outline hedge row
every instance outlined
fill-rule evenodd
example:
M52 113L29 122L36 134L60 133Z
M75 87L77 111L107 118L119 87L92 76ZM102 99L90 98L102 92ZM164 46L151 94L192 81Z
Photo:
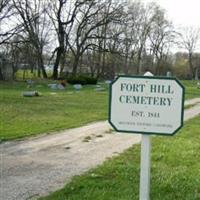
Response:
M78 76L74 77L69 77L67 78L67 82L70 84L79 84L83 85L90 84L97 84L97 78L90 77L86 76Z

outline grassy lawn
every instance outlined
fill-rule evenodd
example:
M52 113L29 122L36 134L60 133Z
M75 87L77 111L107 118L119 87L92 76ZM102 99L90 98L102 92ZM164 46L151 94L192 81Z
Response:
M108 102L107 97L107 91L97 92L94 86L86 86L79 92L75 91L75 89L70 86L64 91L58 90L51 90L46 83L42 83L38 84L30 90L36 90L42 93L42 97L23 97L21 92L29 90L24 82L6 83L0 82L0 93L1 101L0 105L1 115L0 138L3 140L19 138L46 132L56 131L68 128L77 127L93 121L96 121L105 119L107 115L107 106ZM108 85L104 87L108 87Z
M183 85L184 85L186 90L186 94L185 98L188 99L190 99L200 97L200 89L198 88L197 87L197 81L181 81Z
M200 116L187 122L184 127L177 135L170 137L157 136L153 138L152 151L151 187L151 199L156 200L200 200L200 128ZM39 200L110 200L139 200L139 184L140 162L140 145L136 145L118 156L108 160L102 165L81 176L77 176L61 190L56 192L49 196Z
M10 83L4 82L0 82L0 108L1 112L0 119L0 140L6 140L20 138L44 133L48 133L74 127L76 127L95 121L107 119L108 103L108 85L104 85L107 90L100 92L95 91L95 86L85 86L80 92L76 92L70 85L65 91L52 90L47 86L47 82L39 82L30 90L36 90L42 93L42 97L23 97L21 92L29 90L25 82L16 82ZM200 89L197 89L196 82L192 81L182 81L186 87L186 99L200 97Z

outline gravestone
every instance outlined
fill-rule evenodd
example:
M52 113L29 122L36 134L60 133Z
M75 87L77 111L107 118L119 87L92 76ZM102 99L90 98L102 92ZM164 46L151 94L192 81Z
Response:
M72 86L77 90L78 90L82 89L82 85L80 84L76 84Z

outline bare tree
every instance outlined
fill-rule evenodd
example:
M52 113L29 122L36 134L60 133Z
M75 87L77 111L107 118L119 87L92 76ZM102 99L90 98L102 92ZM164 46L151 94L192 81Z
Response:
M97 77L101 76L103 78L109 78L105 76L107 74L104 72L108 71L108 63L105 62L108 61L107 57L113 58L113 64L111 64L112 72L114 69L114 61L115 63L114 57L115 57L117 53L119 58L119 53L116 51L118 51L120 46L122 46L122 39L120 45L114 46L118 49L114 48L115 50L111 52L110 50L113 49L112 46L115 42L118 43L120 39L120 37L122 33L122 24L125 23L124 17L125 19L126 13L124 12L124 8L128 5L125 2L121 1L120 2L116 1L112 1L112 6L104 8L108 10L103 13L105 14L113 10L113 12L117 12L116 16L111 18L113 19L108 23L98 28L100 31L97 33L98 37L99 54L98 59L99 57L98 66Z
M199 77L197 76L198 72L198 67L196 66L194 66L193 59L194 52L197 50L198 44L200 37L200 28L189 27L185 27L180 35L181 41L180 40L181 47L185 49L188 53L188 58L189 66L192 78Z
M9 6L10 0L1 0L0 3L0 25L2 25L2 21L8 17L11 9L10 8L10 4ZM1 28L2 30L2 27Z
M51 59L54 63L53 72L53 78L57 80L59 70L62 71L66 63L71 66L73 75L76 75L87 62L87 69L90 69L92 75L106 77L103 75L110 73L109 77L113 78L116 71L120 72L141 74L144 70L145 65L149 59L157 74L161 73L163 64L168 58L170 46L173 42L175 36L172 25L166 20L165 11L155 3L151 3L145 4L140 1L134 1L100 0L2 0L5 2L12 2L12 11L6 12L8 8L2 7L7 17L14 14L16 18L15 25L11 33L18 36L19 41L13 40L11 42L25 42L27 44L12 46L12 49L23 48L31 49L37 61L39 74L41 70L44 78L46 76L43 59L46 46L49 40L49 38L53 40L49 49L52 54ZM195 65L191 62L191 69L196 70ZM5 15L0 13L0 17ZM192 57L190 52L189 57Z
M70 40L68 40L68 44L74 56L73 68L72 72L74 76L77 72L77 68L81 57L85 51L93 46L97 46L98 47L96 42L94 41L98 38L102 36L96 34L99 27L104 27L108 24L112 22L114 20L118 19L121 7L116 6L116 4L112 4L112 0L108 0L100 1L96 0L92 0L90 1L89 1L81 7L80 6L79 12L79 16L76 20L76 25L74 28L75 37Z
M149 39L148 37L153 28L153 24L157 13L156 12L159 8L157 4L155 3L149 3L146 5L139 1L134 1L129 4L128 7L126 20L124 30L124 34L125 56L125 72L128 72L128 64L131 60L134 61L136 68L135 70L136 74L141 74L143 69L142 70L143 57L146 53L146 46L148 45Z
M151 30L149 34L150 46L150 52L152 56L152 64L153 66L155 62L155 66L154 73L158 75L164 72L165 72L164 65L167 61L170 47L175 43L175 38L177 35L175 31L174 30L172 23L170 22L166 19L164 10L163 10L158 7L155 10L156 16L155 14L154 20L152 24ZM166 65L166 69L167 71L167 67Z
M140 44L139 45L140 41L142 32L142 25L141 23L143 19L143 14L145 10L144 6L141 2L137 1L135 1L130 3L129 2L127 12L125 15L124 24L123 28L124 34L123 45L124 43L124 59L125 57L124 70L125 74L129 73L131 64L134 60L137 60L137 68L136 70L138 74L139 72L139 65L141 65L142 53L143 45L145 44L141 43L141 47L139 48ZM139 53L139 49L142 50ZM146 42L145 39L144 42Z
M52 59L56 53L53 74L53 78L56 79L58 78L58 71L59 65L65 58L65 54L67 50L69 42L69 40L74 23L75 19L76 18L79 11L79 7L84 4L88 2L89 2L89 0L83 1L85 0L77 0L73 1L69 0L53 0L55 1L50 1L51 7L49 11L49 15L51 19L54 26L55 32L56 30L57 40L58 46L54 49Z
M148 37L149 32L150 34L152 24L154 20L155 14L155 6L157 6L156 4L152 3L148 4L145 8L144 5L142 5L139 12L139 24L137 24L137 28L138 36L137 34L138 39L137 44L137 69L136 73L139 74L143 73L142 72L142 56L145 51L145 48Z
M39 77L40 75L40 69L42 72L43 78L47 78L47 76L44 65L43 57L43 53L44 47L47 43L47 40L48 30L46 30L49 24L46 18L46 6L45 1L37 0L32 1L30 0L12 0L13 4L14 7L19 17L18 18L18 23L23 26L23 30L24 38L27 38L34 49L36 56L37 54L38 75Z
M10 0L1 0L0 3L0 46L2 47L2 45L3 45L11 38L15 31L11 31L7 28L4 26L3 25L8 18L10 17L11 13L11 9ZM3 59L1 57L0 62L0 80L4 80L4 76L2 71L2 67L1 64ZM4 54L1 52L2 56ZM2 48L1 49L2 52Z
M1 0L0 3L0 45L4 43L11 37L12 33L13 32L8 31L10 30L8 29L4 26L3 25L4 22L10 17L11 13L11 9L10 0ZM5 32L4 29L7 29Z

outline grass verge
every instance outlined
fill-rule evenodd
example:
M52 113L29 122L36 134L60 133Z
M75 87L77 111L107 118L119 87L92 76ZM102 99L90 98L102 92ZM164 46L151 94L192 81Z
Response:
M198 88L197 87L197 81L191 80L193 81L183 80L185 81L181 81L184 86L185 86L186 92L185 98L187 99L198 98L200 97L200 89Z
M27 88L27 84L24 82L14 82L10 83L6 82L0 82L0 108L1 112L0 119L0 140L7 140L21 138L36 135L43 133L49 133L75 127L81 126L90 122L107 119L108 114L108 85L103 85L107 90L99 92L95 91L95 86L86 86L79 92L75 91L72 86L68 86L66 90L51 90L47 85L50 81L35 80L35 85L31 88ZM196 81L182 81L186 88L186 99L200 97L200 89L196 88ZM22 92L28 90L36 90L42 93L42 97L23 97Z
M185 106L184 105L184 109L188 109L193 107L197 105L198 104L190 104Z
M68 86L66 90L51 90L47 85L47 83L39 83L32 88L28 88L25 82L15 82L13 83L0 83L0 95L1 99L0 108L1 112L0 119L1 123L0 130L0 140L6 140L20 138L35 135L42 133L49 133L55 131L64 130L62 129L77 127L93 121L97 121L105 119L107 115L107 107L108 101L107 99L108 93L104 91L100 92L95 91L95 86L86 86L80 91L76 91L72 86ZM36 90L42 93L42 97L22 97L22 91L29 91L31 90Z
M172 137L160 136L153 137L152 146L152 157L151 180L151 199L156 200L200 200L200 142L200 123L199 125L200 117L199 115L198 117L187 122L182 130L176 135ZM139 184L140 162L140 145L136 145L131 148L117 157L107 160L103 165L96 168L81 176L74 177L73 180L62 189L53 193L50 196L39 199L42 200L110 200L139 200Z

